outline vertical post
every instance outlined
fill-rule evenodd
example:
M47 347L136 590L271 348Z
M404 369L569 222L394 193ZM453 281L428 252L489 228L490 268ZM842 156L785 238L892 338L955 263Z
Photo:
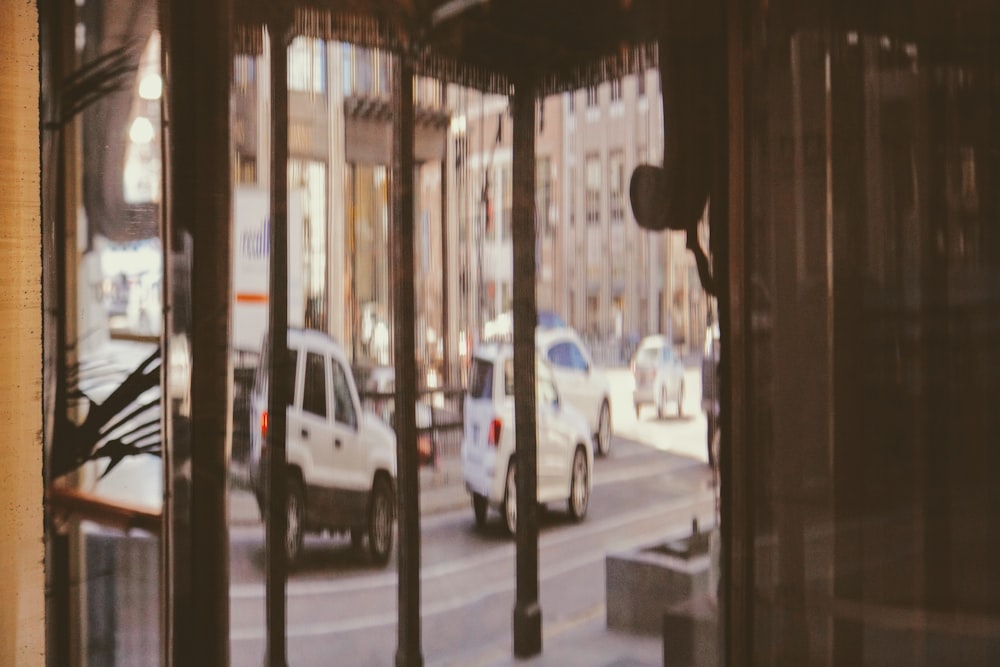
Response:
M404 51L396 60L393 70L393 143L391 180L392 192L392 220L389 230L393 316L393 344L395 376L395 406L394 417L397 442L398 477L397 506L399 544L398 611L398 642L395 663L398 667L422 666L420 615L420 554L418 472L415 406L417 392L414 325L414 127L413 68Z
M753 597L754 502L752 470L755 443L747 437L746 406L748 371L745 352L749 347L744 311L748 289L746 257L745 211L748 200L746 190L747 97L744 58L746 33L750 11L742 0L721 0L727 48L723 52L725 77L720 77L720 98L725 100L716 123L717 130L715 172L711 206L712 226L711 240L715 271L714 279L719 288L717 304L721 338L721 349L718 372L720 447L719 454L721 535L720 628L721 640L720 665L738 661L740 656L753 656Z
M230 190L229 98L232 63L231 40L231 1L221 0L205 4L188 0L174 0L167 5L165 58L168 96L167 123L168 137L166 199L168 241L174 247L173 229L190 239L190 281L187 295L174 294L180 302L189 298L190 318L172 311L167 324L190 336L190 408L171 407L172 428L165 429L167 501L165 505L167 570L170 584L166 589L168 664L217 665L229 662L229 564L227 512L229 405L231 391L228 347L230 278Z
M513 115L513 286L514 306L513 310L515 413L517 512L516 547L516 599L513 616L514 652L516 657L529 657L542 651L541 612L539 604L538 557L537 470L535 370L535 333L537 318L535 286L536 269L534 209L535 203L535 88L534 81L526 77L518 80L512 101Z
M267 482L266 567L267 664L271 667L284 667L287 661L286 630L286 602L287 558L285 539L287 529L286 426L286 408L292 397L287 395L288 379L294 371L288 367L287 337L288 277L287 201L288 191L288 117L287 50L288 24L280 16L269 24L271 115L271 168L269 304L268 434Z
M449 245L448 202L450 195L448 184L449 163L448 136L446 131L445 136L445 144L440 172L441 194L440 226L441 234L441 264L442 270L441 283L442 287L441 300L442 305L440 335L442 336L442 371L443 383L446 388L452 386L452 367L451 360L452 340L450 334L450 267Z

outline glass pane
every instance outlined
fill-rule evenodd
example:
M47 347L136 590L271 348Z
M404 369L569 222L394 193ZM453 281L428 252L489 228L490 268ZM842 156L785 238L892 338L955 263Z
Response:
M752 468L741 472L754 484L753 656L755 664L988 664L999 656L996 495L989 471L995 468L997 415L988 397L997 395L997 295L1000 291L1000 255L996 238L998 171L996 113L985 100L997 98L997 59L982 31L951 32L964 2L947 7L922 37L901 31L789 29L778 14L762 10L756 14L748 125L750 210L747 224L750 391L746 395ZM904 11L921 12L924 3L913 2Z

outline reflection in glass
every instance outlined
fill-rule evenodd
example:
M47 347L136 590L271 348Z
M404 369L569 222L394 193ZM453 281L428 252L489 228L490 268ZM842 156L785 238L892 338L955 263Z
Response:
M753 453L747 476L755 484L753 658L756 664L986 664L996 659L998 598L996 499L989 471L995 470L997 418L989 397L997 395L996 313L1000 262L996 241L997 133L988 101L997 97L996 61L944 39L954 52L879 34L757 31L751 82L747 293L752 391L747 395ZM760 28L772 24L766 11L757 17Z

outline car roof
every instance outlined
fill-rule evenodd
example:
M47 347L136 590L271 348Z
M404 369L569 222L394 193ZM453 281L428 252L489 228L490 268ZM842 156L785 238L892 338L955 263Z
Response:
M345 353L339 343L332 338L329 334L318 330L297 328L289 328L287 335L288 346L301 347L308 345L311 348L330 350L338 356L343 357Z
M663 347L672 346L667 336L660 334L645 336L639 343L637 347L637 350L648 348Z

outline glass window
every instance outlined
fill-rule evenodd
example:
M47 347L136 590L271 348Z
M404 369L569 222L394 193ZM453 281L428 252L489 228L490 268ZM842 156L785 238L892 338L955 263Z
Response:
M586 220L588 224L596 224L600 222L601 190L601 172L600 157L596 152L586 155L585 162L586 192Z
M325 44L322 40L300 37L295 37L288 48L288 90L315 93L324 93L326 85L326 69Z
M468 396L479 399L486 398L491 398L493 393L493 362L479 358L475 358L472 363L468 388Z
M609 183L610 217L612 223L620 224L624 221L625 199L625 176L624 151L620 149L609 152Z
M332 375L335 407L335 418L337 422L353 427L357 426L357 415L347 375L343 367L339 362L333 360L332 365L333 373Z
M599 101L598 90L597 86L588 86L586 90L586 103L588 108L594 108L598 106Z
M327 394L325 364L325 358L318 353L308 352L306 356L302 403L302 410L317 416L326 418L328 412L327 405Z
M997 412L993 398L1000 394L997 305L1000 247L996 236L1000 179L995 101L1000 93L996 52L974 34L958 39L951 14L924 43L890 35L787 28L782 17L759 10L749 90L746 249L747 367L745 475L753 497L752 578L754 664L988 664L997 661L1000 537L996 514Z

